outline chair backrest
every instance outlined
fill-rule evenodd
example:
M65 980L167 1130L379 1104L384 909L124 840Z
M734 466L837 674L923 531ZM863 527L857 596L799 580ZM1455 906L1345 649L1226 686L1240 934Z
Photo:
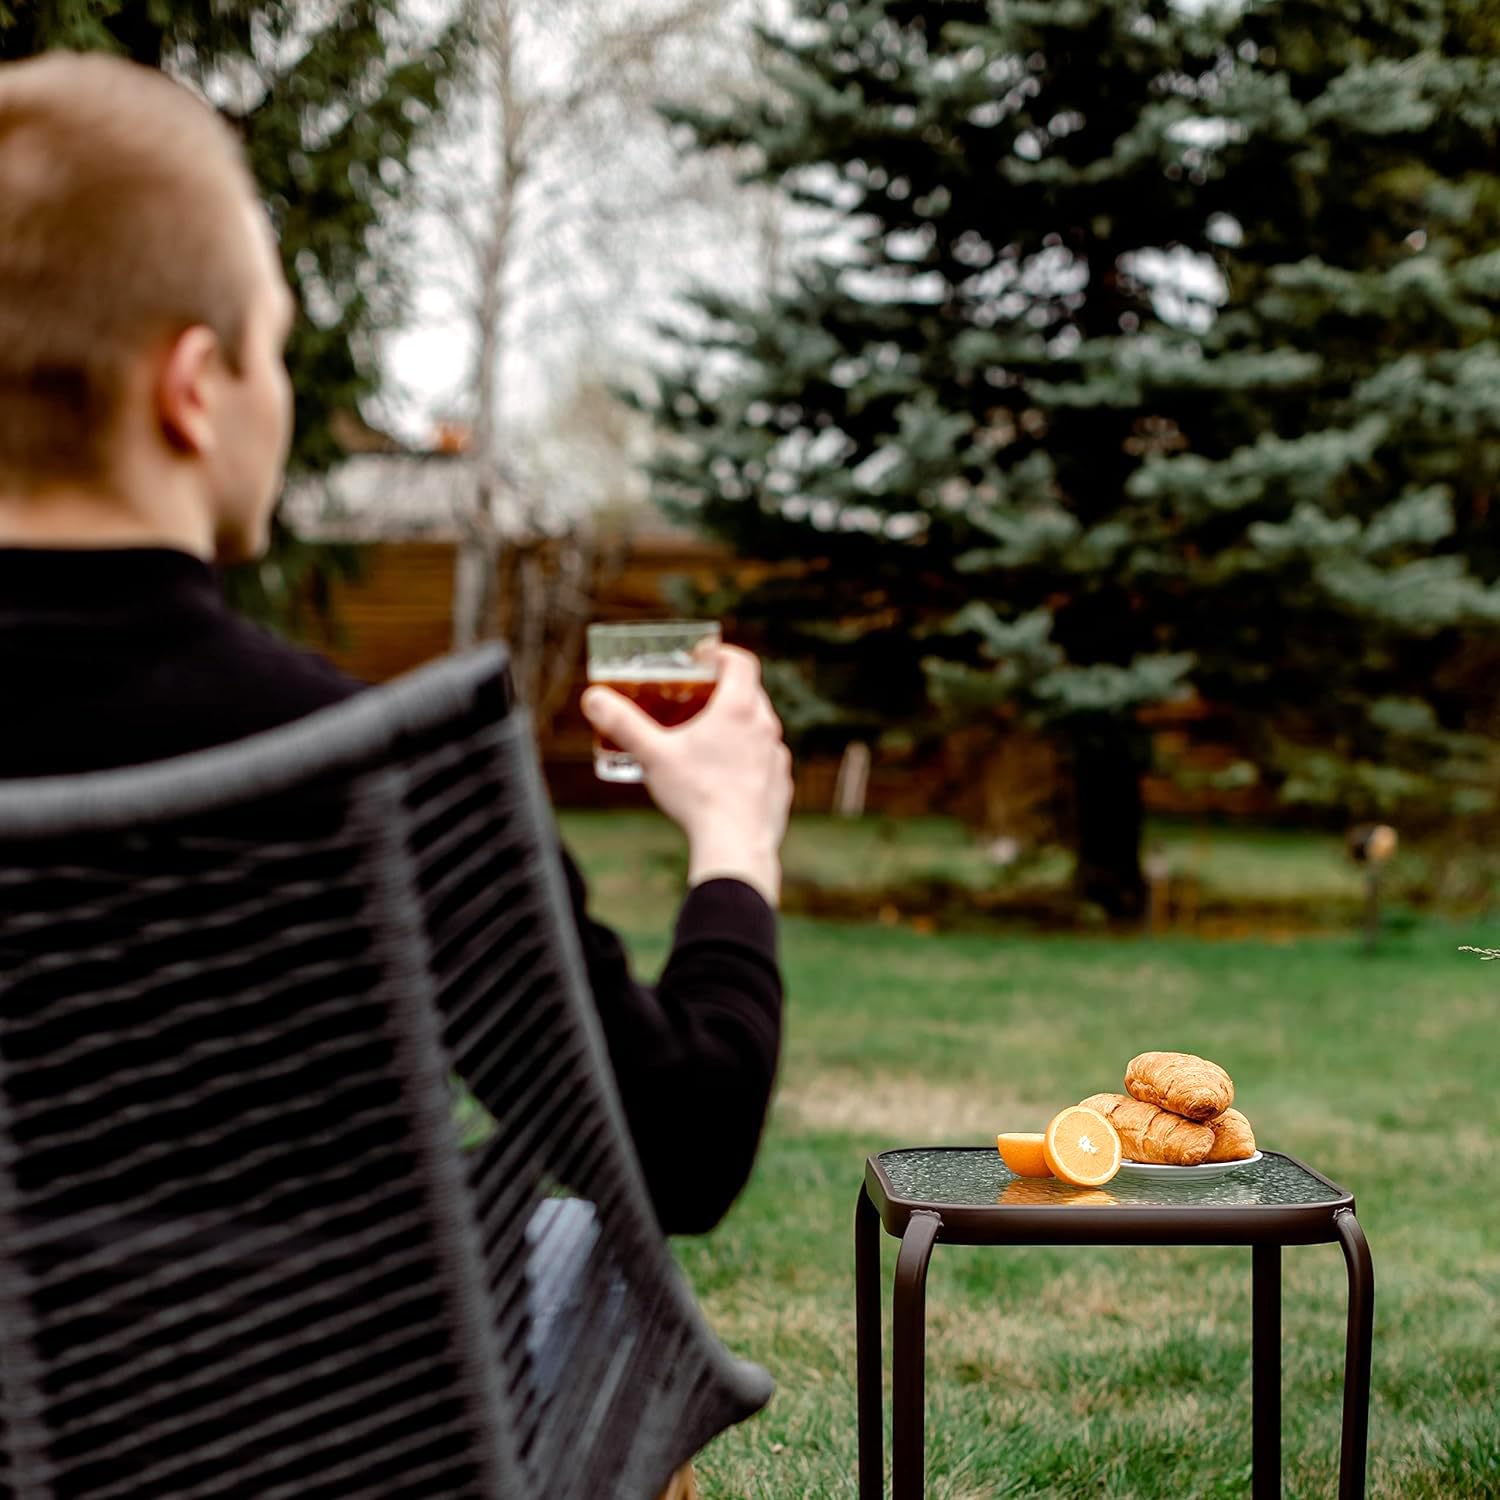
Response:
M650 1497L711 1436L765 1404L769 1378L730 1357L707 1330L662 1241L619 1108L577 945L528 722L510 703L504 653L492 649L444 662L267 735L150 767L0 785L0 1494L21 1500L330 1497ZM453 1114L459 1075L496 1121L481 1148L462 1151Z

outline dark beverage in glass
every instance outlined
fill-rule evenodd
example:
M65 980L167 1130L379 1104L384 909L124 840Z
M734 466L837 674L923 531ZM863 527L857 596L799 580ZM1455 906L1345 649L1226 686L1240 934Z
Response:
M690 720L706 706L717 682L717 648L721 629L715 622L664 622L660 623L589 626L588 638L590 684L609 687L625 696L665 727L676 727ZM605 781L640 782L643 772L633 757L595 733L594 757L596 774Z

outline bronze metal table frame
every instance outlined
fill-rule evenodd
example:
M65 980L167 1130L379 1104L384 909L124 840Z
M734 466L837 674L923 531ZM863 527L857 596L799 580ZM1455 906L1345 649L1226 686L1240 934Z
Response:
M883 1500L884 1460L881 1324L880 1229L900 1240L893 1296L892 1353L892 1500L920 1500L924 1490L925 1284L931 1254L936 1243L976 1245L1248 1246L1252 1248L1252 1500L1277 1500L1281 1493L1281 1247L1338 1242L1346 1262L1349 1296L1338 1500L1364 1500L1373 1335L1374 1270L1352 1195L1294 1157L1284 1158L1338 1195L1333 1202L1287 1205L972 1206L920 1202L898 1196L877 1155L869 1158L855 1214L859 1500Z

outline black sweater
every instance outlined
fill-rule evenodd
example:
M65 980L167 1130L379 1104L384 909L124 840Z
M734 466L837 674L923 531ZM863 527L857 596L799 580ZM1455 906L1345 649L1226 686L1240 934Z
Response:
M226 606L213 570L189 554L163 548L81 550L0 548L0 779L69 774L150 762L241 739L340 702L364 686L315 656L295 649L238 617ZM584 883L573 860L563 857L588 972L630 1126L663 1228L674 1233L706 1232L723 1216L749 1175L771 1091L779 1048L781 997L774 913L752 887L734 880L712 880L689 893L680 911L670 957L655 989L634 982L619 938L588 916Z

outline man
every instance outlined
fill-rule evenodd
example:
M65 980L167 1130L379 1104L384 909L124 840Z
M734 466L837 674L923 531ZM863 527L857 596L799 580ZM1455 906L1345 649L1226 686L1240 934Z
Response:
M232 132L203 104L162 75L105 57L56 54L0 67L0 703L0 778L56 775L159 760L266 730L347 698L361 685L238 619L224 606L213 567L263 553L291 439L291 390L282 355L295 310L255 188ZM693 724L666 732L619 695L592 689L584 709L597 727L640 759L651 794L688 840L689 883L666 968L654 990L633 981L619 940L587 915L584 884L570 859L566 869L588 972L630 1126L664 1230L703 1233L721 1218L748 1177L769 1099L779 1047L781 990L774 943L780 848L791 800L790 761L753 657L726 647L716 696Z

